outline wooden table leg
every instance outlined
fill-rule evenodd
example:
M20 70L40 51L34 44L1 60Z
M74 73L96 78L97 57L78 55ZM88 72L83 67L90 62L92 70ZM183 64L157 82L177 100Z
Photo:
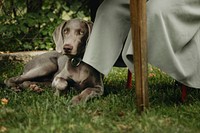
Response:
M147 54L147 32L146 13L146 0L130 0L131 21L132 33L133 47L134 59L133 57L134 63L135 82L136 88L137 108L139 113L142 113L145 109L149 107L148 88L148 82L147 75L148 71Z

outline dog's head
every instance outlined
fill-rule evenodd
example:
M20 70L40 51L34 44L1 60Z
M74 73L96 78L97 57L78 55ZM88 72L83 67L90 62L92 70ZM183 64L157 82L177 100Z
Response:
M87 42L91 32L93 23L89 21L86 21L78 19L71 19L60 24L55 30L53 34L53 38L56 45L56 51L60 53L65 54L69 56L81 56L84 54L86 45Z

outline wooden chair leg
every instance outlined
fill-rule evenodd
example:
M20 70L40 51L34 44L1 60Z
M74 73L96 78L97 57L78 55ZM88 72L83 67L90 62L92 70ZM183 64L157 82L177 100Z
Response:
M134 65L135 87L136 89L136 97L137 109L140 114L146 109L149 107L148 87L148 79L147 74L148 70L147 61L147 26L146 7L146 0L130 0L130 8L132 33L133 47L134 59L133 57Z
M184 103L186 99L187 93L187 86L186 86L182 84L181 87L181 102L183 102Z
M132 87L132 72L131 74L130 70L128 70L127 79L127 81L126 88L131 89Z

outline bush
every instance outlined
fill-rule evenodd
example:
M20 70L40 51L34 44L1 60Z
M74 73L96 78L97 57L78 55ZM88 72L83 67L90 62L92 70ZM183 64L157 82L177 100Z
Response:
M87 6L81 9L83 2L76 0L72 2L63 0L52 1L44 0L26 0L28 1L20 0L12 0L8 1L4 0L0 5L0 47L0 51L19 51L42 50L49 50L54 49L54 44L52 38L52 34L56 26L60 24L64 19L68 19L76 17L83 18L87 17L89 12Z

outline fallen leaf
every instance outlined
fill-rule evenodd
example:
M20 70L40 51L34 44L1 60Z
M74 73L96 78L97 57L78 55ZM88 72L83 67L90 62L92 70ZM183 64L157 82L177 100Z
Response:
M1 99L1 104L4 105L8 104L8 99L4 98Z
M154 77L157 76L153 73L149 73L148 77Z
M7 131L7 128L3 126L0 126L0 132L2 133Z

